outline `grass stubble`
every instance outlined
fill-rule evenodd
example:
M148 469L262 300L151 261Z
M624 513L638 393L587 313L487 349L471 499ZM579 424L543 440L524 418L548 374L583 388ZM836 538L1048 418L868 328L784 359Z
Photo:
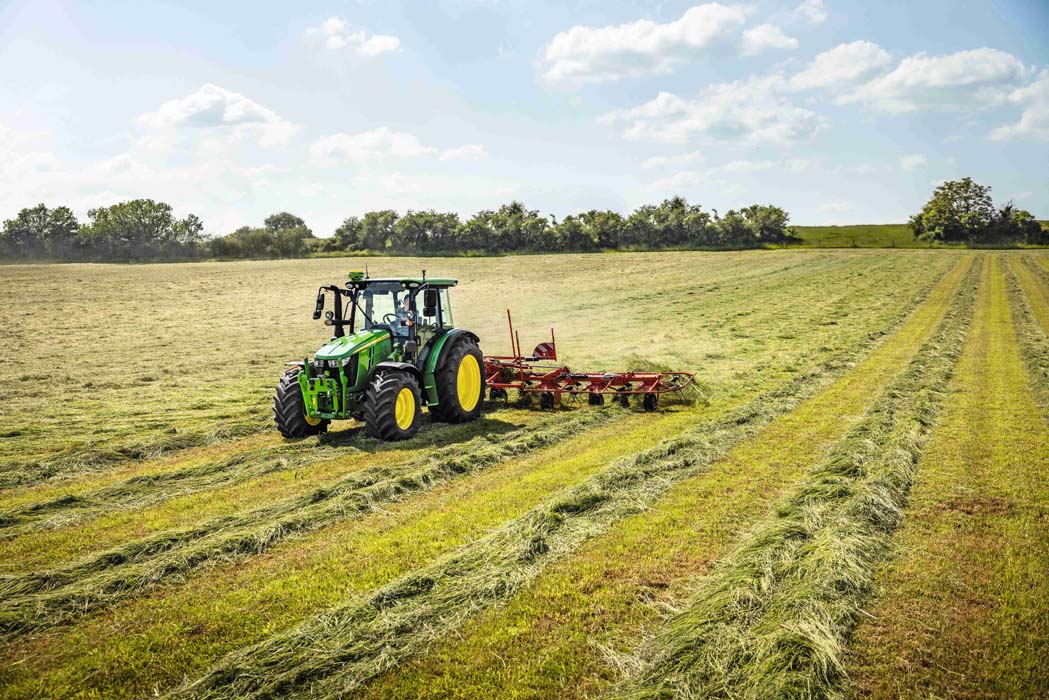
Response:
M246 698L281 697L291 694L333 698L350 692L458 627L472 615L509 598L534 579L551 562L577 549L583 542L606 531L610 525L653 504L673 485L702 471L734 445L758 432L775 418L790 411L846 371L910 314L912 306L898 313L882 331L870 333L862 342L805 371L721 418L702 423L653 448L615 462L601 472L443 558L363 596L357 596L263 642L235 651L218 662L205 675L171 692L171 698ZM925 289L922 299L930 292L936 280Z
M977 268L973 266L954 307L947 313L935 335L921 348L906 370L890 383L864 416L824 461L811 470L769 516L702 580L692 600L638 648L635 658L625 663L631 675L608 692L616 698L702 697L743 698L813 698L833 696L842 680L845 645L870 593L878 564L887 554L893 532L900 522L917 463L934 425L972 320Z
M894 334L837 381L726 454L697 476L677 483L653 508L625 519L553 566L506 604L475 618L461 634L448 638L362 689L362 698L465 697L590 697L620 678L622 656L635 648L646 627L659 624L669 610L686 601L700 579L758 517L858 421L883 384L906 368L918 349L935 333L948 309L952 307L969 265L960 263Z
M1025 336L1045 338L1028 311L1044 290L1026 286L1032 281L1014 257L994 254L986 288L979 301L974 328L951 386L951 394L922 463L894 555L879 574L879 595L869 609L869 615L857 628L846 668L851 680L847 689L854 697L949 697L960 699L1049 696L1049 676L1043 660L1049 655L1049 501L1049 414L1038 406L1037 389L1046 379L1034 372Z
M568 416L554 416L509 433L479 436L467 442L435 450L430 455L399 465L361 469L334 483L255 510L210 520L188 529L163 532L125 544L66 566L43 571L0 576L0 639L10 639L27 632L60 624L74 617L146 591L201 566L232 562L262 553L288 537L314 531L343 520L362 517L390 503L556 443L621 416L623 411L580 411Z

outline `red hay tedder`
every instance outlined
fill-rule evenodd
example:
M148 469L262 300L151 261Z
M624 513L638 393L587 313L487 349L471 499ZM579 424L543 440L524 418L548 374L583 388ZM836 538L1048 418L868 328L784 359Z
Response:
M589 405L603 405L607 394L623 406L628 406L630 395L641 395L644 409L651 411L656 409L659 395L683 390L693 382L695 373L681 372L630 372L580 373L571 371L567 366L551 364L557 360L556 339L551 328L551 341L538 344L530 356L523 356L519 335L514 331L509 310L507 312L513 356L484 356L486 382L491 400L507 399L507 390L516 389L523 397L532 394L539 394L541 408L550 408L559 405L563 394L588 395Z

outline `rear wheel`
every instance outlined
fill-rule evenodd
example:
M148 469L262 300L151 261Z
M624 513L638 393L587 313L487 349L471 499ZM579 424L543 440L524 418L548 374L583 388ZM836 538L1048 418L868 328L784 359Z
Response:
M418 384L412 376L404 372L380 372L375 375L366 391L364 402L364 416L366 428L369 435L383 440L392 441L408 439L417 433L421 423L421 396Z
M434 372L435 387L439 404L430 408L431 414L437 419L445 422L456 423L468 422L479 417L482 411L485 386L483 371L483 356L476 343L466 336L460 336L453 340L453 346L444 349Z
M303 438L316 435L327 430L329 421L324 419L310 418L306 413L302 392L298 378L301 370L295 369L284 374L275 390L273 409L275 425L284 438Z

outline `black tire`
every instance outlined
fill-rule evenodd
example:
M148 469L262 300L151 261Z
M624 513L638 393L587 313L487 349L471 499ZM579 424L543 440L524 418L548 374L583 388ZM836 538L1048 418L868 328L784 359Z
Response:
M597 406L604 405L605 401L603 394L597 393L590 393L588 397L588 404L592 406Z
M489 400L494 401L501 400L506 401L508 397L505 389L494 388L489 391Z
M421 421L421 393L417 381L408 373L399 371L385 372L380 371L376 373L365 392L364 405L364 418L367 433L371 436L386 441L406 440L418 432ZM398 416L398 401L406 401L409 394L414 405L406 409L411 413ZM402 397L402 391L410 392Z
M620 393L622 394L618 394L614 397L614 401L620 405L625 408L629 408L630 404L629 395L625 393Z
M554 408L555 398L553 392L543 392L540 396L540 408L544 410L549 410Z
M291 439L310 437L326 431L330 421L324 420L314 423L306 416L303 397L298 378L301 370L296 369L285 373L281 378L277 386L274 396L273 410L276 427L283 437Z
M658 404L658 394L652 393L646 393L643 398L643 407L645 411L655 411Z
M451 423L465 423L476 419L482 414L485 383L483 355L475 342L467 336L459 336L451 340L451 346L443 348L434 371L434 380L438 401L438 405L430 407L430 412L436 420ZM460 399L458 384L459 371L464 362L468 364L472 361L476 362L479 379L476 385L476 397L464 397L465 401ZM470 399L474 399L472 407L469 404Z

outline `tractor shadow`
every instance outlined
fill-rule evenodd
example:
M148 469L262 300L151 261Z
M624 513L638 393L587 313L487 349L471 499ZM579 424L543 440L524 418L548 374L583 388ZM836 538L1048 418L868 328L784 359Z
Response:
M495 418L483 417L470 423L458 424L448 424L435 421L424 414L419 432L408 440L393 442L385 442L368 436L363 424L356 424L341 430L323 433L317 437L319 447L335 447L352 446L369 453L393 450L407 450L427 448L438 448L466 442L478 436L505 434L524 427L524 423L517 423Z

